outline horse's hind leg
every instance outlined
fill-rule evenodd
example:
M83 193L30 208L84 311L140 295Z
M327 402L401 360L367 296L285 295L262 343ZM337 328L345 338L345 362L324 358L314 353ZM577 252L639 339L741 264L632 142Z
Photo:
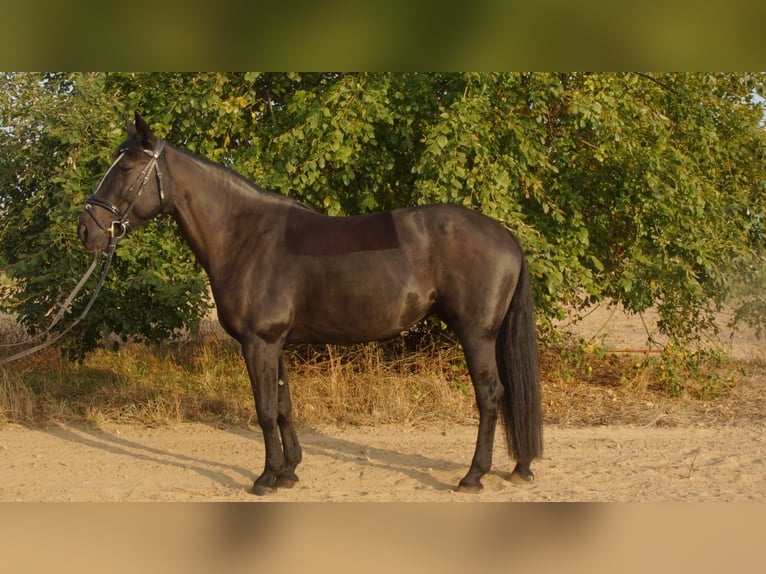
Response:
M291 401L288 376L283 357L280 356L279 366L278 399L278 421L285 457L285 469L277 476L277 486L291 488L298 480L295 470L302 458L302 454L293 422L291 412Z
M495 350L495 338L479 338L471 339L464 337L462 342L470 375L474 386L480 418L476 448L470 469L464 478L459 482L459 491L478 492L482 490L483 486L480 479L490 470L492 462L492 453L499 406L504 392L499 378Z

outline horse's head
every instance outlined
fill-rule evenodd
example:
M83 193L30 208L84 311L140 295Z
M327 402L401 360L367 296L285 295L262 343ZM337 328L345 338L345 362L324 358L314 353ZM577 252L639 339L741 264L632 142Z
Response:
M116 159L101 180L93 195L87 199L84 211L79 221L78 234L86 248L92 251L101 251L128 232L130 228L138 227L163 211L166 198L159 165L159 161L166 144L153 134L140 115L135 114L135 124L127 122L128 139L119 147Z

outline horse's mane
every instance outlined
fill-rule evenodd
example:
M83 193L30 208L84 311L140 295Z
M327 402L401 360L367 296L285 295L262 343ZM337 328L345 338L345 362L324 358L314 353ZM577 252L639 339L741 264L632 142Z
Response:
M220 174L224 179L229 180L235 184L234 187L246 195L251 194L262 200L311 209L299 201L286 195L268 190L256 184L251 180L225 165L218 163L175 146L170 146L176 151L188 159L208 170L214 171Z

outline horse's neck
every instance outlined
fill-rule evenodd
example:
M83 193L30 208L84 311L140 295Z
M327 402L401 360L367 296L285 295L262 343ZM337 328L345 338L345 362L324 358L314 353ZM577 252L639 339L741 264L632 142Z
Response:
M280 206L279 197L258 190L223 167L202 160L179 150L175 150L169 167L173 184L173 215L184 237L202 266L210 273L212 269L225 263L227 253L231 253L237 242L242 242L243 232L255 237L265 230L259 228L269 225L269 219ZM244 220L248 224L243 228Z

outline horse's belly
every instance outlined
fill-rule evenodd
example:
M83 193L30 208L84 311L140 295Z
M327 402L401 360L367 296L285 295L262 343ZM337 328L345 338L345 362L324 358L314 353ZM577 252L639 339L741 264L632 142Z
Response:
M331 321L319 321L303 322L294 326L287 338L287 343L292 344L310 343L315 344L352 344L393 338L403 331L403 328L389 324L362 324L357 322L349 321L339 324Z
M295 307L294 325L287 342L302 343L356 343L393 337L425 316L433 305L436 293L422 277L417 277L402 258L390 257L345 257L343 261L326 262L319 272L306 275L305 282L300 290L301 296Z

